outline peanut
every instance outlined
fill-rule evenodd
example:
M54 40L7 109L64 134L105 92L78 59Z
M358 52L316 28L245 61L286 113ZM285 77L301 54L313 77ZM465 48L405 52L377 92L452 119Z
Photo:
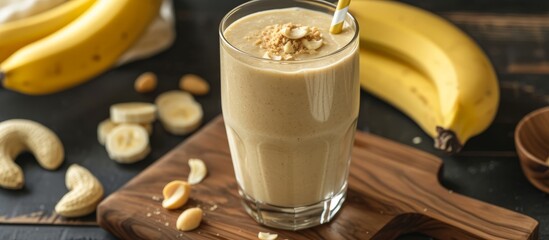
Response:
M187 91L194 95L204 95L208 93L210 88L210 87L207 81L206 81L201 77L197 75L191 74L187 74L183 76L182 76L180 80L179 85L180 89Z
M96 208L103 196L104 191L100 182L86 169L76 164L72 164L67 171L66 176L66 186L70 191L62 197L55 207L55 211L60 215L66 217L78 217L90 214L96 210Z
M184 211L178 218L176 224L177 229L183 231L189 231L194 229L198 227L199 226L202 219L203 210L201 208L195 207L196 208L191 208Z
M63 161L64 157L64 149L62 144L56 134L46 127L38 123L29 120L17 119L12 119L0 123L0 187L11 189L19 189L23 187L24 183L24 178L22 170L18 165L14 163L15 157L24 151L28 150L35 156L39 164L44 168L49 170L53 170L59 167Z
M190 173L188 177L188 183L192 185L196 184L202 181L205 177L207 173L207 169L205 164L202 160L198 159L190 159L189 158L188 163L190 167Z
M134 86L135 90L139 93L144 93L151 92L155 90L157 86L157 77L154 73L150 72L146 72L138 76L138 77L135 81Z
M175 180L167 184L163 189L163 193L164 199L162 203L162 206L167 209L176 209L181 207L188 201L191 190L191 186L187 182Z

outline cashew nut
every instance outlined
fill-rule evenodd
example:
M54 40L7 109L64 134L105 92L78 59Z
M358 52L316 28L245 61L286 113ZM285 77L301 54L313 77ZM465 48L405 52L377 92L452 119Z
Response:
M291 41L289 41L284 45L283 49L284 53L286 53L291 54L295 52L295 50L293 46Z
M284 36L290 39L299 39L304 37L308 34L310 30L308 26L301 26L297 27L285 26L287 27L283 28L282 33Z
M55 212L64 217L77 217L86 215L94 212L96 208L103 196L104 191L100 182L86 169L76 164L72 164L67 171L65 181L69 192L62 197L55 207Z
M23 151L30 151L35 157L40 165L44 168L49 170L53 170L59 167L63 161L64 157L64 151L63 146L56 134L46 127L33 121L21 119L12 119L0 123L0 187L11 189L19 189L23 187L24 183L24 179L23 172L19 166L14 163L15 158Z
M306 39L302 39L302 44L309 50L315 50L321 47L323 43L322 39L316 40L310 40L310 41Z

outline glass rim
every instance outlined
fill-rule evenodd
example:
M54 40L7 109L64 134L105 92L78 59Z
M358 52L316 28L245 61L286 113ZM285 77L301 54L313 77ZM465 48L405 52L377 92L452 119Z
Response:
M225 37L223 29L223 25L228 19L230 17L240 10L248 5L254 4L258 2L267 1L278 1L276 0L253 0L245 3L241 4L234 8L225 15L220 22L218 31L220 38L225 46L226 46L240 54L242 54L253 59L258 60L280 64L295 64L313 62L325 59L342 52L350 47L357 39L359 35L359 26L357 21L353 15L349 12L346 13L346 16L353 22L355 27L355 31L351 40L342 47L329 54L307 59L299 60L273 60L255 56L236 47L229 42ZM293 0L291 1L309 2L318 4L326 6L333 9L335 11L337 6L327 1L319 0Z

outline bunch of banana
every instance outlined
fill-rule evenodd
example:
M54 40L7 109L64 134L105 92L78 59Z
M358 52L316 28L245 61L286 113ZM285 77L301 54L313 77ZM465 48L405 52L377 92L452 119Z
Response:
M0 51L7 49L18 49L0 64L0 78L5 88L27 94L36 95L47 94L57 92L79 84L97 75L111 67L118 59L139 37L158 14L162 0L72 0L51 10L32 17L35 24L29 23L31 19L24 19L12 22L15 24L22 21L19 26L15 25L9 29L10 36L5 40L5 33L1 31L3 27L9 28L8 23L0 29ZM13 45L2 45L4 41Z
M96 0L73 0L52 9L27 18L17 20L5 23L0 25L0 63L19 49L35 41L45 37L65 26L74 20L89 8Z
M415 121L424 131L435 139L435 147L450 153L458 152L466 141L488 128L495 116L499 100L499 89L496 75L490 61L476 43L462 31L444 19L421 9L402 3L391 1L356 0L352 4L353 13L362 28L360 33L361 45L361 85L366 90L395 106Z

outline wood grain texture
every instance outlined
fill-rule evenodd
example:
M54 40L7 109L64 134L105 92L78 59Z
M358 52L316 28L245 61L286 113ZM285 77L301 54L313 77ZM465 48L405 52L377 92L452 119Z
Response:
M515 134L515 141L518 154L521 162L521 166L528 180L536 187L544 192L549 193L549 162L547 161L549 158L549 106L535 111L525 116L518 125Z
M90 217L78 218L65 218L59 215L54 212L46 211L36 211L30 213L12 217L0 216L0 223L5 224L32 224L55 225L63 225L86 226L98 226L98 225L94 218Z
M494 13L466 12L448 12L441 14L458 25L478 41L480 41L482 46L488 53L491 59L499 73L516 74L531 74L544 75L549 74L549 61L547 53L547 39L549 39L549 15L547 12L540 14Z
M421 232L439 239L538 239L538 222L527 216L459 195L440 186L438 178L443 162L431 155L369 134L357 133L349 181L349 189L347 199L341 211L331 223L297 232L270 229L259 225L246 214L240 203L222 118L217 119L170 152L100 204L97 217L101 226L120 238L131 239L257 239L257 232L277 232L280 239L391 239L408 232ZM209 174L203 182L193 187L190 200L183 208L199 206L206 212L199 229L184 233L176 230L174 224L182 210L169 211L161 208L161 189L168 181L186 178L189 172L187 160L192 157L201 158L207 163Z

